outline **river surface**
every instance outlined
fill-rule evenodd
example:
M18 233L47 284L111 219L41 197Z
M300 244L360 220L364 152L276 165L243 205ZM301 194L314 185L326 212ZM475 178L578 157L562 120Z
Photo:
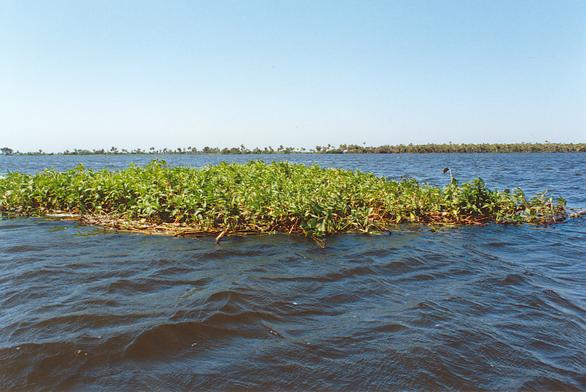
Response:
M217 246L211 238L190 239L107 232L73 222L42 219L0 219L0 390L378 390L416 389L497 390L586 390L586 219L550 226L505 226L461 227L432 231L425 227L405 225L388 235L340 235L329 238L325 250L306 239L281 235L254 237L230 237ZM570 207L586 207L586 154L297 155L256 156L159 155L171 165L201 166L222 161L283 160L370 171L391 178L407 176L439 185L450 180L441 171L446 165L460 181L480 176L493 188L520 187L530 194L546 190L567 199ZM68 169L80 163L95 169L115 169L149 162L154 156L0 156L0 175L12 171L36 172L45 168Z

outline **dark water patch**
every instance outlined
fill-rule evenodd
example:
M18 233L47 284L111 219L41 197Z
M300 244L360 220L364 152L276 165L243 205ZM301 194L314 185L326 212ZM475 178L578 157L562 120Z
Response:
M389 323L391 324L386 324L373 328L372 331L374 331L382 333L394 333L406 330L409 328L401 324L393 323Z
M383 271L388 273L399 274L409 272L417 269L426 264L425 260L414 256L410 256L397 260L392 260L384 264L380 264L376 267Z
M498 280L497 280L496 284L501 285L516 285L521 284L526 281L524 277L520 275L516 274L510 274L505 277L505 278Z
M13 278L18 282L25 282L42 281L46 282L48 277L55 275L55 273L62 272L62 269L52 266L50 267L39 267L38 269L30 270L22 270ZM73 270L76 268L71 268L70 267L71 271L67 271L66 275L74 275L78 274Z
M433 275L429 274L418 274L414 276L413 275L413 280L418 281L430 281L435 279L435 277Z
M5 291L5 297L1 300L3 305L7 307L16 306L20 305L25 301L33 302L34 300L39 299L47 298L46 291L50 289L50 285L47 285L39 287L34 287L41 290L36 291L31 290L25 293L10 291Z
M234 249L218 248L216 250L199 255L199 259L206 261L219 260L233 259L244 258L252 256L262 256L263 254L261 250L243 250Z
M0 226L0 231L7 231L17 229L23 229L27 227L29 226L25 224L19 224L11 223L13 224L7 223L5 223ZM8 218L3 218L6 219Z
M46 247L33 245L14 245L16 246L12 246L6 247L2 250L7 253L18 253L31 252L35 252L42 251L46 249Z
M181 355L186 351L201 350L204 344L209 344L209 340L218 340L224 338L230 338L239 335L239 331L234 331L220 327L211 326L204 323L193 321L188 322L160 324L144 331L138 335L125 347L124 352L128 358L139 361L156 359L163 360L168 356ZM201 341L205 342L200 345Z
M511 244L506 242L500 241L494 241L492 242L488 242L485 244L487 247L494 248L503 248Z
M62 328L65 330L69 328L84 329L98 328L115 324L130 323L134 320L139 319L144 317L144 315L138 314L103 314L93 313L91 314L75 314L41 320L27 327L32 328L52 328L56 326L58 330Z
M377 258L384 258L390 256L392 253L396 251L396 249L390 248L380 248L382 249L377 249L364 252L362 252L358 255L362 258L368 257Z
M550 289L546 289L543 293L545 298L554 306L558 307L558 309L564 312L568 311L573 313L582 317L586 316L586 309L579 306L563 297L554 290Z
M332 272L321 275L317 274L312 276L270 276L265 279L278 282L281 281L288 282L286 281L299 282L318 282L322 283L339 281L343 279L358 277L362 275L369 275L377 273L374 269L367 266L362 267L346 268L339 271Z
M538 377L535 379L524 382L519 388L519 391L542 391L546 390L551 391L580 391L581 389L577 385L565 382L558 379L546 377Z
M176 288L181 284L192 284L188 281L184 281L180 283L175 281L160 279L135 278L131 279L122 279L114 281L107 286L104 290L106 294L122 294L131 293L135 295L140 295L140 293L151 293L154 291L169 288Z
M60 343L36 344L27 344L0 350L0 360L3 365L0 380L4 389L42 389L52 384L54 388L59 385L60 381L79 373L85 359L85 355L78 352L78 348L71 343Z
M85 303L89 306L94 305L99 306L110 307L114 307L119 305L119 302L116 301L112 299L102 298L96 298L85 301Z

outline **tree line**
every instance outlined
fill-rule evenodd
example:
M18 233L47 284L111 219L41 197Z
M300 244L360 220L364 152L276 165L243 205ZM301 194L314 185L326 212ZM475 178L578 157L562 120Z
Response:
M282 145L275 147L270 146L261 148L257 147L250 149L244 146L219 148L206 146L200 149L192 146L174 148L159 148L151 147L147 149L138 148L129 150L122 148L112 147L108 149L74 149L56 153L46 152L42 150L23 152L7 147L0 148L0 154L5 155L105 155L110 154L114 155L123 154L279 154L302 153L327 154L362 153L394 154L399 153L505 153L546 152L586 152L586 143L493 143L471 144L408 144L373 146L350 144L342 144L337 147L330 144L323 146L318 145L313 148L295 147L286 147Z

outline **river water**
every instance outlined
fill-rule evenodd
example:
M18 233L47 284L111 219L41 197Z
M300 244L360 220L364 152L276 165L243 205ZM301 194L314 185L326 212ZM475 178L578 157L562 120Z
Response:
M211 238L190 239L107 232L73 222L42 219L0 219L0 390L199 390L203 389L318 390L472 389L477 390L586 390L586 219L546 227L512 226L457 227L433 232L424 227L404 225L389 235L340 235L329 238L325 250L306 239L281 235L243 238L230 237L217 246ZM407 176L435 184L445 184L449 179L441 172L446 165L460 181L480 176L492 187L521 187L530 194L545 190L567 199L570 207L586 207L586 154L297 155L243 156L159 155L171 165L199 166L220 161L282 160L364 170L392 178ZM86 167L115 169L149 162L154 156L0 156L0 175L10 171L36 172L48 167L64 170L83 162Z

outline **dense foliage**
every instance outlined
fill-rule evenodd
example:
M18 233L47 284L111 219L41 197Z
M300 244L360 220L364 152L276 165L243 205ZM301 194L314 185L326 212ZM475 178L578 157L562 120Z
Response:
M219 148L215 147L204 147L200 149L191 146L185 147L157 149L153 147L146 149L139 148L130 150L113 147L106 149L80 149L66 150L55 155L98 155L141 154L279 154L302 153L508 153L519 152L523 153L530 152L586 152L586 143L551 143L544 143L474 144L421 144L370 146L350 144L343 144L336 147L329 144L325 146L316 146L311 149L281 146L275 147L254 148L250 149L244 146ZM19 152L7 147L0 148L0 153L7 155L54 155L53 153L47 153L40 150L32 152Z
M429 144L387 145L374 147L355 145L341 145L337 148L329 146L319 148L319 151L327 153L516 153L539 152L586 152L586 143L569 144L555 143L525 143L503 144L491 144L487 143L479 144L450 144Z
M169 167L162 161L154 161L145 167L133 167L120 171L86 171L82 166L66 172L47 170L35 175L12 173L0 179L0 212L30 215L42 215L58 212L67 212L92 217L91 221L109 226L112 221L132 223L169 224L190 228L192 233L257 233L278 232L297 233L316 238L339 232L374 232L387 230L397 223L438 223L473 224L490 222L503 223L551 223L566 217L564 199L554 201L542 194L528 199L521 190L501 191L489 189L481 179L459 185L455 179L442 188L420 183L413 179L394 181L364 172L324 168L284 162L268 164L258 161L241 164L222 164L200 168Z

